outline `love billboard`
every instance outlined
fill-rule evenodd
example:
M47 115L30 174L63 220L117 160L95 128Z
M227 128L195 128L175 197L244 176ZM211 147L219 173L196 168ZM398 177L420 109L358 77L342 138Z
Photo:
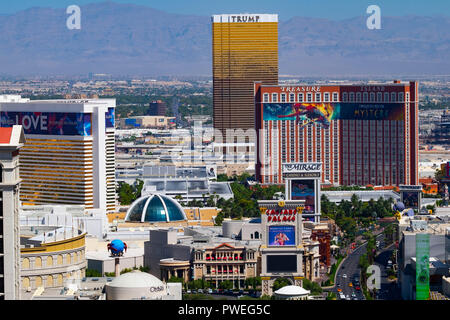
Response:
M14 125L22 125L25 134L48 135L71 135L88 136L92 135L92 117L90 113L66 113L44 112L8 112L2 111L0 114L0 127L10 127Z

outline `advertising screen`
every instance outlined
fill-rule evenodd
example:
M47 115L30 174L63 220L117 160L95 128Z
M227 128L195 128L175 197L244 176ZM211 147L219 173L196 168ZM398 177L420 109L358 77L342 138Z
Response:
M430 279L429 268L429 256L430 252L429 247L429 234L417 234L416 237L416 300L428 300L430 288L429 283Z
M329 127L331 120L404 120L404 105L401 103L391 103L387 104L379 103L265 103L263 106L263 121L274 120L289 120L294 121L298 124L302 121L306 121L305 125L312 123L319 124L327 128Z
M115 124L115 108L108 108L108 112L105 115L105 124L106 128L114 128Z
M270 226L269 229L269 246L295 246L295 227L293 226Z
M286 272L293 273L297 272L297 259L296 255L267 255L267 272L273 273L282 272Z
M315 211L315 198L314 181L313 179L309 180L305 179L306 180L292 180L291 189L291 200L305 200L304 211L303 209L303 214L313 214Z
M403 202L406 208L418 208L419 194L418 192L402 192L403 196Z
M25 134L52 135L73 135L88 136L92 135L92 121L90 113L67 113L45 112L6 112L2 111L0 114L0 126L5 127L9 127L15 125L22 125Z

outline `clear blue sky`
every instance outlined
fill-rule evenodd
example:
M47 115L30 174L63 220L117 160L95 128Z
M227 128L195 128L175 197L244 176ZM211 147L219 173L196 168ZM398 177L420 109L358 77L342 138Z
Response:
M148 6L157 9L172 13L206 15L225 13L278 13L280 20L286 20L294 16L318 17L338 20L357 16L366 15L366 8L372 4L380 6L382 16L424 15L429 16L438 14L450 16L450 0L444 0L113 0L119 3L131 3ZM3 0L0 3L0 13L12 13L32 7L43 7L64 8L72 4L79 5L96 2L106 2L104 0Z

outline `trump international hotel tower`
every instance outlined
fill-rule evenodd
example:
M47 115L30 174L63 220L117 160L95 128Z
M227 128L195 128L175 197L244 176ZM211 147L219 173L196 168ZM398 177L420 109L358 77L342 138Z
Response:
M214 128L221 130L224 137L227 129L255 129L254 81L260 81L264 84L275 86L278 82L278 15L274 14L224 14L220 15L213 15L212 19L213 51L213 94Z

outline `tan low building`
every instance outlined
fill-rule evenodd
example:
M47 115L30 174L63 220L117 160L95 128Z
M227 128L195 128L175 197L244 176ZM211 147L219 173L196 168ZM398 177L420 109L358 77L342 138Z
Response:
M131 127L132 128L136 127L145 128L166 128L175 127L175 117L157 116L135 116L137 117L124 118L119 120L120 122L120 127L123 128Z
M22 290L30 292L40 287L44 288L63 287L66 279L80 279L84 277L87 265L85 255L85 238L86 234L81 231L70 228L64 228L48 227L44 231L44 227L22 227L21 234L21 272ZM37 229L39 234L35 236L31 236ZM25 298L24 294L21 295Z

